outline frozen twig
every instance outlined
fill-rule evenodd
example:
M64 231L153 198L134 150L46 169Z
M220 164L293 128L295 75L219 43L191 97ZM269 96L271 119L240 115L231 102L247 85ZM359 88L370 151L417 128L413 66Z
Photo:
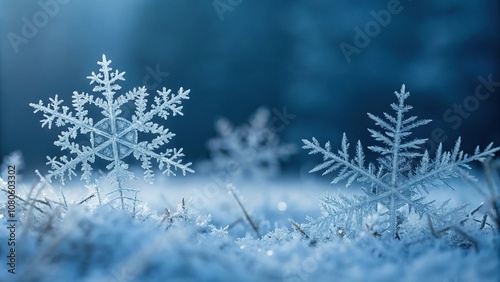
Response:
M254 222L246 210L238 197L235 192L234 187L232 184L225 185L229 191L233 196L236 201L242 210L247 220L258 237L260 238L261 236L258 230L258 227Z

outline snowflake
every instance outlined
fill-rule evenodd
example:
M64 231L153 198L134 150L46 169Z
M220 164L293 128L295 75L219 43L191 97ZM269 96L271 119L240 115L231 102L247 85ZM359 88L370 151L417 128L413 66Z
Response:
M269 127L270 111L265 108L259 108L252 116L247 124L234 128L227 119L219 119L216 123L215 127L219 136L209 140L207 145L210 151L211 160L209 164L211 170L216 171L230 171L234 175L239 175L251 177L270 177L274 176L279 172L280 162L295 152L295 147L289 144L281 145L277 134Z
M383 145L367 147L371 151L379 154L378 164L365 164L365 156L361 141L357 142L355 156L351 158L348 153L349 143L344 132L341 144L341 148L337 153L331 152L331 146L328 141L323 148L314 137L311 141L303 139L305 149L310 150L309 154L323 154L323 162L310 171L315 172L324 170L323 175L333 172L338 171L332 183L337 183L346 179L346 187L356 181L369 187L362 187L363 195L351 197L326 195L322 200L323 217L313 222L319 226L329 228L336 226L350 227L353 222L361 224L367 216L380 209L380 203L385 209L387 230L395 238L399 237L398 228L405 219L404 206L421 215L427 215L439 223L450 224L444 217L440 216L442 208L435 208L432 202L424 202L424 193L428 193L427 187L443 184L446 179L459 176L470 168L468 164L473 161L483 161L487 158L493 156L500 148L493 148L492 142L481 152L478 146L472 155L465 154L460 148L460 137L456 142L454 149L450 152L443 151L440 143L433 159L426 150L422 154L422 146L428 139L410 139L413 129L428 123L432 120L420 120L415 116L405 116L413 108L404 102L410 94L405 89L404 84L399 92L394 92L399 102L391 104L392 109L396 112L395 116L384 113L384 119L369 113L368 115L384 132L368 129L374 139ZM420 163L416 166L412 165L415 161Z
M81 179L89 182L96 157L109 162L106 167L109 171L108 176L114 182L118 184L119 197L124 208L124 191L138 192L136 190L123 187L124 182L133 178L133 173L128 170L129 165L123 160L131 154L136 159L141 161L144 172L144 179L150 182L154 180L152 168L152 161L156 161L160 170L167 175L175 175L175 170L181 170L184 176L187 172L194 172L190 167L191 163L183 164L181 159L184 155L182 149L167 149L162 152L157 152L176 135L152 119L156 117L166 120L169 116L183 115L181 103L183 99L189 99L189 91L182 88L175 94L165 88L154 98L154 102L148 110L147 89L144 87L135 88L123 95L115 96L116 91L122 89L116 82L123 81L125 72L114 71L109 67L111 62L103 54L102 61L98 62L101 67L98 74L93 72L88 78L91 84L96 84L92 91L102 93L103 97L95 97L86 93L73 92L72 101L74 112L67 106L62 106L63 100L59 99L57 95L46 105L41 101L37 104L29 104L35 109L34 113L43 112L42 127L47 126L50 130L54 123L57 127L67 127L58 137L54 144L63 150L67 150L72 157L63 156L59 158L53 157L47 157L51 169L46 177L50 181L53 177L59 179L62 183L76 175L77 166L81 167L82 174ZM95 123L89 115L85 105L93 105L100 109L104 117ZM130 121L120 116L123 107L130 102L135 104L135 111ZM139 141L139 132L154 136L151 141ZM76 138L83 135L89 138L91 144L83 144L76 142Z

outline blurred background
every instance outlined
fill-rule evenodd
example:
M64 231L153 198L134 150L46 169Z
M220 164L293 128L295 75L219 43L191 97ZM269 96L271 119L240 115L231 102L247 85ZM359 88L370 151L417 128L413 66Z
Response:
M408 102L414 106L414 114L435 120L431 124L416 130L418 136L431 138L426 147L431 151L441 140L449 150L458 136L463 136L463 148L470 152L478 145L485 146L490 142L500 143L500 1L325 1L275 1L219 0L200 1L170 0L163 1L137 0L82 1L72 0L2 0L0 4L0 31L1 39L0 73L0 157L15 151L22 151L29 175L35 169L45 170L46 155L61 156L62 152L53 145L61 129L40 128L41 114L34 114L28 103L45 102L57 93L69 107L73 90L90 93L92 89L86 76L99 70L96 63L104 53L113 61L111 67L126 72L122 92L145 84L152 94L163 86L175 90L182 86L191 90L191 99L184 103L184 117L171 118L165 125L177 134L170 147L184 147L187 162L208 158L207 140L215 135L214 122L222 116L236 124L243 124L259 106L266 106L275 113L286 111L291 117L278 132L283 142L301 146L301 139L315 137L323 143L330 140L335 148L339 146L342 132L346 132L352 144L360 138L365 146L373 143L366 128L374 127L366 112L380 115L391 110L389 104L396 100L392 92L399 90L404 82L412 95ZM291 174L304 173L319 161L300 150L284 168Z

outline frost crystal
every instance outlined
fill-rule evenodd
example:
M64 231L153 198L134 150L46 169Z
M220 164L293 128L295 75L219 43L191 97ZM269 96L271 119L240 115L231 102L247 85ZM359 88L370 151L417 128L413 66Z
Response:
M160 170L167 175L175 175L175 171L180 170L184 175L188 172L194 172L190 167L191 163L183 164L181 159L184 155L181 149L165 149L159 152L175 135L162 125L155 121L155 117L166 120L170 116L183 115L181 103L183 99L189 99L189 91L182 88L175 94L165 88L157 93L149 110L146 87L140 87L119 96L115 96L116 91L122 89L116 82L123 81L125 72L113 71L109 66L111 62L103 54L102 61L98 62L101 67L98 74L93 72L88 78L91 84L96 84L92 91L101 93L104 97L95 97L86 93L73 92L72 99L73 112L68 106L62 106L63 100L59 99L57 95L46 105L41 101L37 104L30 104L35 113L42 112L44 117L41 122L43 128L46 124L50 130L54 123L57 127L66 127L58 137L54 144L69 152L70 157L64 156L57 158L48 157L47 164L51 166L47 179L56 178L64 184L65 179L71 179L76 173L77 166L81 167L82 174L81 178L89 183L92 170L92 165L98 157L110 163L106 167L109 171L108 176L119 185L117 191L123 208L125 198L123 191L137 192L138 191L122 187L125 181L134 178L133 173L128 170L128 164L123 160L131 155L136 159L141 161L145 179L151 183L154 179L152 168L152 161L156 162ZM104 117L95 123L89 115L85 105L95 105L100 111ZM120 116L122 108L130 102L135 104L135 111L130 121ZM139 141L139 133L149 134L154 137L149 141ZM88 136L90 142L86 144L76 142L76 138L83 135Z
M361 224L366 217L376 211L379 203L387 210L381 215L389 218L386 222L387 230L395 238L399 238L398 229L401 223L405 221L404 206L421 215L426 215L438 223L449 224L449 221L441 216L441 208L435 208L432 202L424 202L424 193L428 193L427 187L443 184L445 179L459 176L470 168L468 164L473 161L483 161L487 158L493 156L500 148L493 148L492 142L481 152L478 146L472 155L465 154L460 148L460 138L456 141L454 149L450 152L443 151L440 143L433 159L426 150L422 153L422 146L428 139L410 139L413 129L426 124L431 120L420 120L415 116L405 116L413 108L404 102L410 94L405 89L404 84L399 92L395 92L398 102L390 105L397 115L390 115L384 112L384 119L368 113L368 115L382 131L368 129L374 139L382 143L380 146L371 146L367 148L380 155L377 164L365 164L365 154L360 141L357 142L355 157L350 157L348 152L349 144L345 133L342 139L341 148L337 153L331 152L331 146L328 141L324 147L313 137L311 141L303 139L303 148L309 150L309 154L323 154L323 162L311 170L311 172L324 171L323 175L336 171L338 173L331 183L337 183L346 179L346 187L355 182L366 185L361 188L365 195L350 198L342 195L338 197L327 195L323 198L322 207L324 216L314 222L321 226L326 227L347 228L353 223Z
M274 176L279 172L280 162L295 152L295 147L289 144L281 145L277 134L269 128L270 112L267 108L260 108L256 112L250 119L248 123L235 128L225 119L221 119L216 122L216 130L219 136L209 140L208 143L211 158L210 169L214 171L230 171L234 174L250 177L270 177Z

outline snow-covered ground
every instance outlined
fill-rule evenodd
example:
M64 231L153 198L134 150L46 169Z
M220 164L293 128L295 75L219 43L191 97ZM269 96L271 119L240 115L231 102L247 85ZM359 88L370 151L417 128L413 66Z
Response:
M411 226L422 226L423 231L407 232L408 236L399 240L377 235L367 227L353 237L332 236L328 241L315 241L292 228L289 218L300 224L307 223L305 216L320 217L319 199L325 191L351 193L359 187L342 188L342 185L330 185L326 178L320 179L312 177L288 178L272 181L235 180L231 182L237 190L237 195L252 220L258 226L259 238L252 228L234 197L227 190L228 179L220 177L187 176L174 178L160 177L151 186L140 180L133 184L141 189L140 199L148 207L133 219L131 213L107 205L99 206L95 197L80 205L73 204L93 192L74 181L65 187L64 194L69 206L67 210L54 208L44 209L45 215L35 211L24 211L16 231L16 274L7 273L6 243L9 235L4 208L0 236L2 259L1 281L268 281L500 281L499 231L488 227L483 230L473 229L474 222L464 227L477 244L477 250L467 239L453 231L445 232L441 238L435 238L428 234L426 221L416 217L409 217L417 222ZM462 181L458 180L449 184L455 191L448 187L435 190L429 196L441 201L453 195L453 206L466 202L470 203L468 209L472 209L482 201L481 195ZM60 201L60 194L46 187L39 196ZM32 183L22 183L17 190L22 195L29 191ZM164 209L170 209L169 217ZM30 212L38 216L27 216Z

